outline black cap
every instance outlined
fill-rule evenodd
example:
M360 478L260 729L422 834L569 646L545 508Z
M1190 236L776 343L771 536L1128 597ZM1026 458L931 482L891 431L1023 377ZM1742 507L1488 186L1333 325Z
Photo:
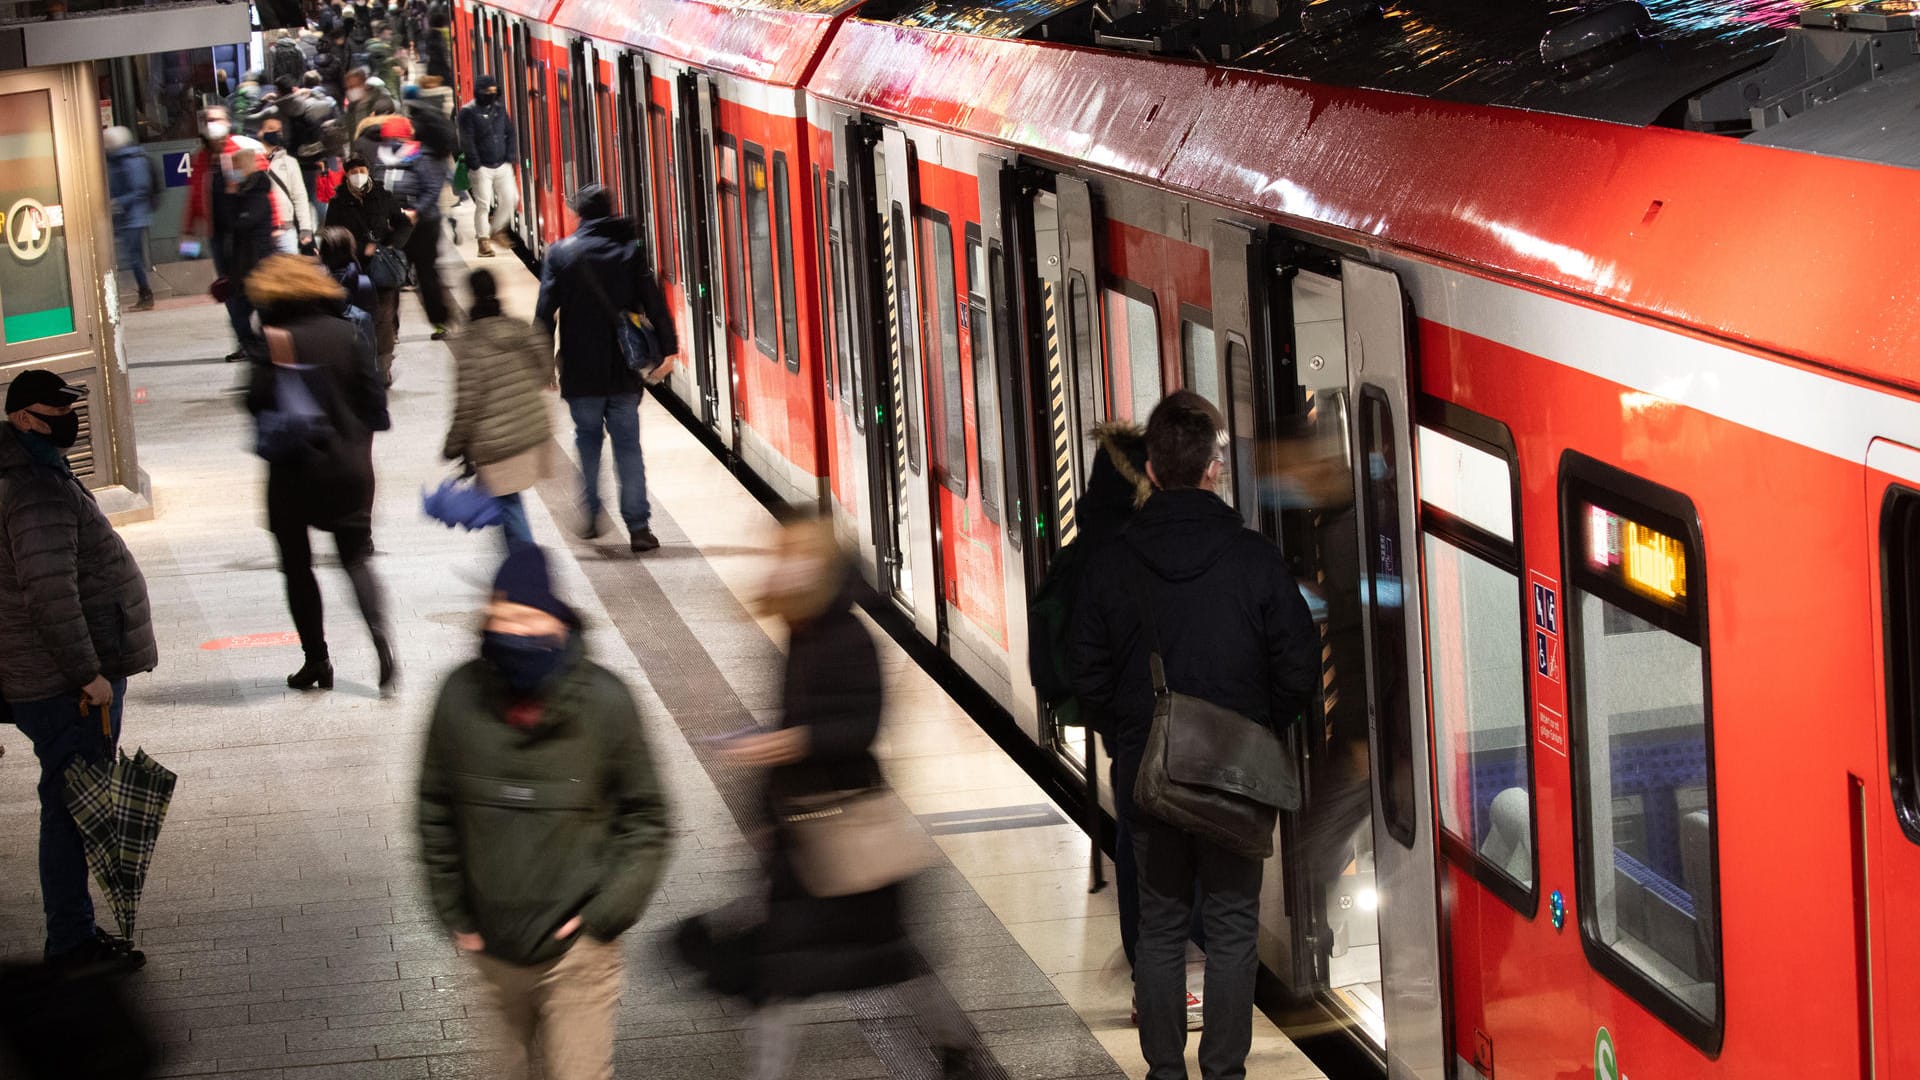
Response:
M68 406L88 396L86 389L67 384L59 375L44 369L31 369L16 376L8 386L5 402L5 413L10 414L34 405Z

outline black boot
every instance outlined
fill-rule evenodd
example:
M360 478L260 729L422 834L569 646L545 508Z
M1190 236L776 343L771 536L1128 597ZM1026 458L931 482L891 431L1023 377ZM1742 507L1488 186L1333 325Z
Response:
M378 685L382 697L391 697L394 693L397 681L397 662L387 635L382 631L375 631L372 636L379 664Z
M334 672L328 656L323 653L318 655L308 654L302 668L287 678L287 684L290 688L305 691L316 687L326 690L332 690L334 683Z

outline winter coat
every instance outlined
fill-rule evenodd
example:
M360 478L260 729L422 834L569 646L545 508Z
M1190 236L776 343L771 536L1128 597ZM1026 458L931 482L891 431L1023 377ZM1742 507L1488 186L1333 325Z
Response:
M354 234L357 257L364 257L366 245L371 243L378 247L403 248L414 226L396 199L378 180L374 178L364 193L357 193L344 182L327 205L322 227L337 226L346 228Z
M425 97L424 92L421 99L407 105L405 112L414 129L414 137L426 152L436 155L450 157L460 150L460 136L454 119L442 105Z
M1156 491L1117 538L1090 552L1074 615L1071 638L1074 690L1084 706L1110 717L1117 770L1129 777L1137 771L1151 725L1154 701L1149 672L1149 633L1143 624L1142 604L1151 604L1152 625L1170 689L1201 698L1283 733L1311 700L1321 676L1320 641L1307 606L1277 546L1243 525L1240 515L1209 490Z
M490 90L494 92L492 98L482 105L480 97L460 109L458 118L462 151L470 168L492 168L512 163L517 155L516 132L504 104L499 97L497 80L491 76L481 76L476 81L477 88L482 94Z
M879 730L883 706L882 681L873 639L852 610L850 588L844 586L825 612L792 628L786 663L781 730L804 726L810 735L805 759L768 770L766 799L770 816L789 799L874 787L884 779L870 748ZM759 992L762 997L793 998L898 983L918 973L920 962L903 929L903 887L896 884L863 894L825 898L812 896L801 887L793 866L793 840L783 827L775 825L766 923L758 936Z
M578 629L569 641L567 666L548 684L537 723L524 729L505 720L515 698L489 663L475 659L454 670L442 685L430 720L419 787L418 824L430 898L439 920L452 932L481 934L487 954L510 963L534 964L562 955L572 942L554 940L555 931L576 914L582 921L581 933L612 942L640 918L658 887L670 849L669 812L634 699L620 679L586 658Z
M373 432L389 429L385 383L374 358L374 347L345 316L345 289L310 263L289 258L268 263L247 280L247 294L266 327L284 329L292 336L295 363L311 369L297 372L265 362L255 362L246 405L255 416L275 406L277 378L301 377L328 418L334 433L329 450L316 461L269 465L267 492L268 529L276 533L315 527L327 531L370 528L375 475L371 457Z
M181 222L181 235L197 236L220 228L221 205L227 197L224 169L240 146L230 134L215 151L203 140L195 149L191 162L187 202Z
M502 314L474 320L448 339L456 362L456 390L452 421L442 451L447 459L464 458L474 466L492 465L538 446L551 438L551 422L543 395L553 370L550 342L523 322Z
M97 677L117 679L154 669L158 660L146 585L136 561L91 494L62 461L52 464L34 459L16 428L0 425L0 697L15 703L39 701L75 692Z
M270 193L275 205L276 221L281 228L292 228L296 233L310 235L315 232L314 210L307 196L300 162L289 152L283 149L272 155L268 162ZM284 245L281 250L291 250Z
M637 252L634 229L628 218L608 217L584 221L574 234L554 244L544 259L535 317L552 331L557 315L562 397L569 398L640 393L641 380L626 364L615 337L618 313L608 308L608 302L643 311L651 321L665 356L678 352L677 337L665 297ZM604 303L588 277L597 282L607 298Z
M453 77L450 46L446 29L429 29L425 37L424 46L424 64L427 76L447 80Z
M129 145L108 154L108 179L114 228L119 229L133 229L148 228L151 223L151 203L154 196L152 168L146 151L140 145Z
M452 167L450 158L422 148L402 173L394 188L394 193L403 206L414 211L417 222L439 221L441 216L440 197L451 176Z
M361 124L370 117L376 115L397 113L398 109L387 89L363 86L363 97L357 102L349 101L345 108L345 116L348 129L357 135ZM386 108L376 108L383 99L386 103Z
M255 171L215 204L214 233L213 240L223 255L223 274L236 284L245 280L259 262L276 251L273 240L274 214L271 194L272 182L265 172Z

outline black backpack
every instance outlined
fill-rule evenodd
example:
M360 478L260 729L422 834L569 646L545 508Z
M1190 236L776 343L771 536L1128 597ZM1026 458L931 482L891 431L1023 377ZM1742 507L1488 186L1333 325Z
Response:
M267 81L274 81L283 75L290 76L298 83L302 78L307 68L305 57L298 44L292 37L282 37L275 42L270 53L269 71Z

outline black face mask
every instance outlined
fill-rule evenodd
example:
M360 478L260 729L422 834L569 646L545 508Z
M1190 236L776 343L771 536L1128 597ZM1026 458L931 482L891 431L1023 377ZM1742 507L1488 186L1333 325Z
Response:
M36 418L49 428L49 433L43 437L54 446L61 449L71 448L76 443L79 429L79 416L73 412L57 416L49 416L36 414Z
M271 147L279 147L283 145L283 136L281 132L274 131L260 133L259 138L262 143Z
M498 671L512 690L523 695L538 692L558 672L565 660L568 644L564 637L558 639L512 635L494 631L483 631L481 657Z

